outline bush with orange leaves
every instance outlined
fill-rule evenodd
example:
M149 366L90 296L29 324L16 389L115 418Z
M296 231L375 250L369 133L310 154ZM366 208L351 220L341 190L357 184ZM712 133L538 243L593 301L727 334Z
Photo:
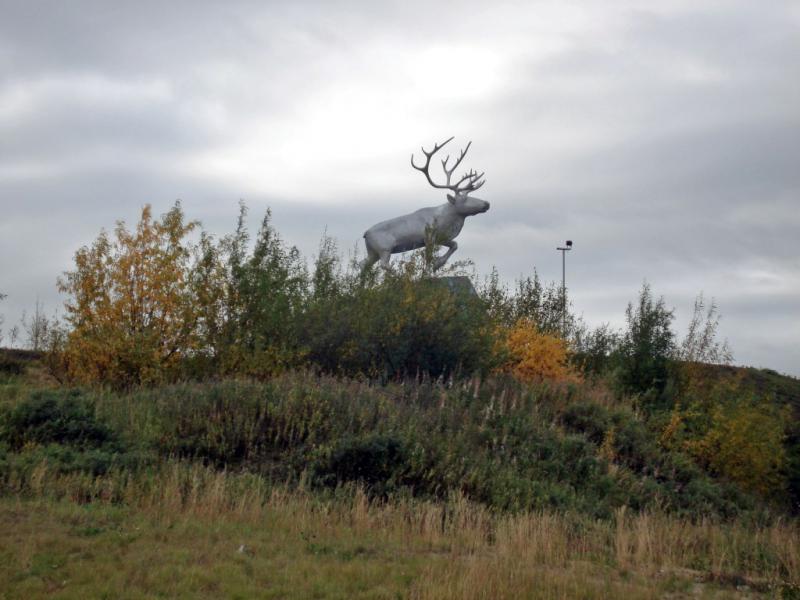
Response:
M542 382L546 380L562 382L579 382L582 378L569 362L569 352L566 341L558 337L541 332L534 322L528 319L521 319L504 334L500 334L499 351L504 358L501 371L509 373L519 380L528 383Z
M65 305L67 322L71 327L65 339L60 359L67 379L81 383L98 383L121 387L162 381L170 371L179 368L180 359L196 347L194 324L198 319L196 302L188 275L192 249L189 236L199 224L194 221L187 222L178 202L160 219L153 219L149 204L144 207L135 230L130 231L122 221L118 222L113 240L103 231L92 245L83 247L75 253L75 270L66 272L59 280L59 291L70 295Z

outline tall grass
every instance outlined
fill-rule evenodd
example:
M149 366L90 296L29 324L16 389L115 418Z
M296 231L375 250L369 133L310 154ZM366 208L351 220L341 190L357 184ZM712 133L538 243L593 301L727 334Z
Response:
M574 511L609 519L619 507L628 506L635 510L660 508L681 515L732 518L754 508L749 498L723 482L714 481L684 456L661 448L638 415L624 404L608 407L607 398L587 384L523 386L505 379L448 381L427 380L377 385L367 381L335 378L305 371L288 373L265 382L234 380L211 384L187 383L123 394L103 391L71 392L54 391L6 400L6 439L30 440L39 445L4 462L0 447L0 484L6 474L29 468L44 455L63 462L67 471L89 470L94 476L112 468L133 468L172 458L195 460L220 469L245 470L273 482L297 484L303 476L317 489L347 482L362 483L372 496L407 494L440 501L455 492L493 509L512 511L549 510ZM47 438L49 429L39 430L38 421L46 407L72 432L109 428L114 437L105 447L65 451L61 438Z
M515 514L497 513L454 493L444 503L398 496L387 500L371 499L360 486L343 486L324 496L303 487L268 486L261 477L241 472L228 472L182 461L171 461L146 474L110 473L100 477L54 473L44 463L37 468L26 487L26 496L84 503L121 504L146 515L164 527L188 518L200 523L245 523L257 529L279 521L281 529L308 541L310 552L325 551L318 540L351 539L438 557L419 572L410 591L415 598L603 597L627 594L636 597L658 597L669 578L729 585L744 585L763 592L800 583L800 528L797 523L779 520L764 526L741 523L715 523L706 519L693 521L651 511L633 513L620 508L611 520L592 519L580 514L538 511ZM624 575L609 578L609 573Z

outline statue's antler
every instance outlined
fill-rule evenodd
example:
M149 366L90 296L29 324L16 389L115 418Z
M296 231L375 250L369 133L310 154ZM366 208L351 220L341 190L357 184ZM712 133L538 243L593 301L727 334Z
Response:
M413 168L422 172L426 177L431 186L438 189L448 189L456 193L468 193L477 190L484 184L485 180L483 180L484 172L478 173L472 170L462 176L460 180L454 184L451 184L452 174L462 161L466 155L471 145L471 140L467 145L460 153L460 155L451 168L448 169L448 164L450 159L449 155L441 161L447 180L445 184L437 184L431 177L429 172L430 162L433 155L455 138L452 137L439 144L435 144L433 150L427 151L422 147L421 149L426 158L425 165L420 167L415 164L413 153L411 156L411 164Z

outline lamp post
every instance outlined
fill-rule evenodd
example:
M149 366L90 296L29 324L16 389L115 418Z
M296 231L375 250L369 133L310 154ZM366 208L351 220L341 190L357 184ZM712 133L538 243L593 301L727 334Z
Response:
M565 274L565 260L566 252L572 249L573 242L570 240L566 240L564 247L558 247L557 250L562 252L562 337L566 339L566 297Z

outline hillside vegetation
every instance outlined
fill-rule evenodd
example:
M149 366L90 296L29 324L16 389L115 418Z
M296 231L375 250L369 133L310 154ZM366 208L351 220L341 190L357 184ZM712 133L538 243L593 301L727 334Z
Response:
M261 382L193 383L130 391L37 389L15 378L3 386L1 478L5 553L0 578L15 597L57 594L113 596L124 584L132 597L149 594L247 597L268 588L274 597L556 597L660 597L665 593L725 597L738 589L791 598L800 574L800 531L762 501L712 477L687 458L662 448L636 412L589 385L522 384L509 380L470 380L454 385L430 382L379 385L295 371Z
M386 272L359 273L325 238L310 271L295 249L285 247L267 217L252 244L243 226L244 211L233 235L216 241L185 219L179 205L158 220L146 208L134 232L122 225L76 253L75 268L59 281L68 298L64 322L38 317L36 351L0 350L0 518L3 522L0 586L8 596L117 597L122 584L138 596L509 598L717 596L770 594L788 598L800 595L800 538L796 518L800 493L800 381L771 371L732 367L730 350L716 339L717 307L699 297L688 333L680 337L672 330L672 313L646 284L626 311L626 329L590 328L573 315L559 287L542 285L535 275L506 289L496 273L477 285L477 295L443 286L429 273L430 249Z

